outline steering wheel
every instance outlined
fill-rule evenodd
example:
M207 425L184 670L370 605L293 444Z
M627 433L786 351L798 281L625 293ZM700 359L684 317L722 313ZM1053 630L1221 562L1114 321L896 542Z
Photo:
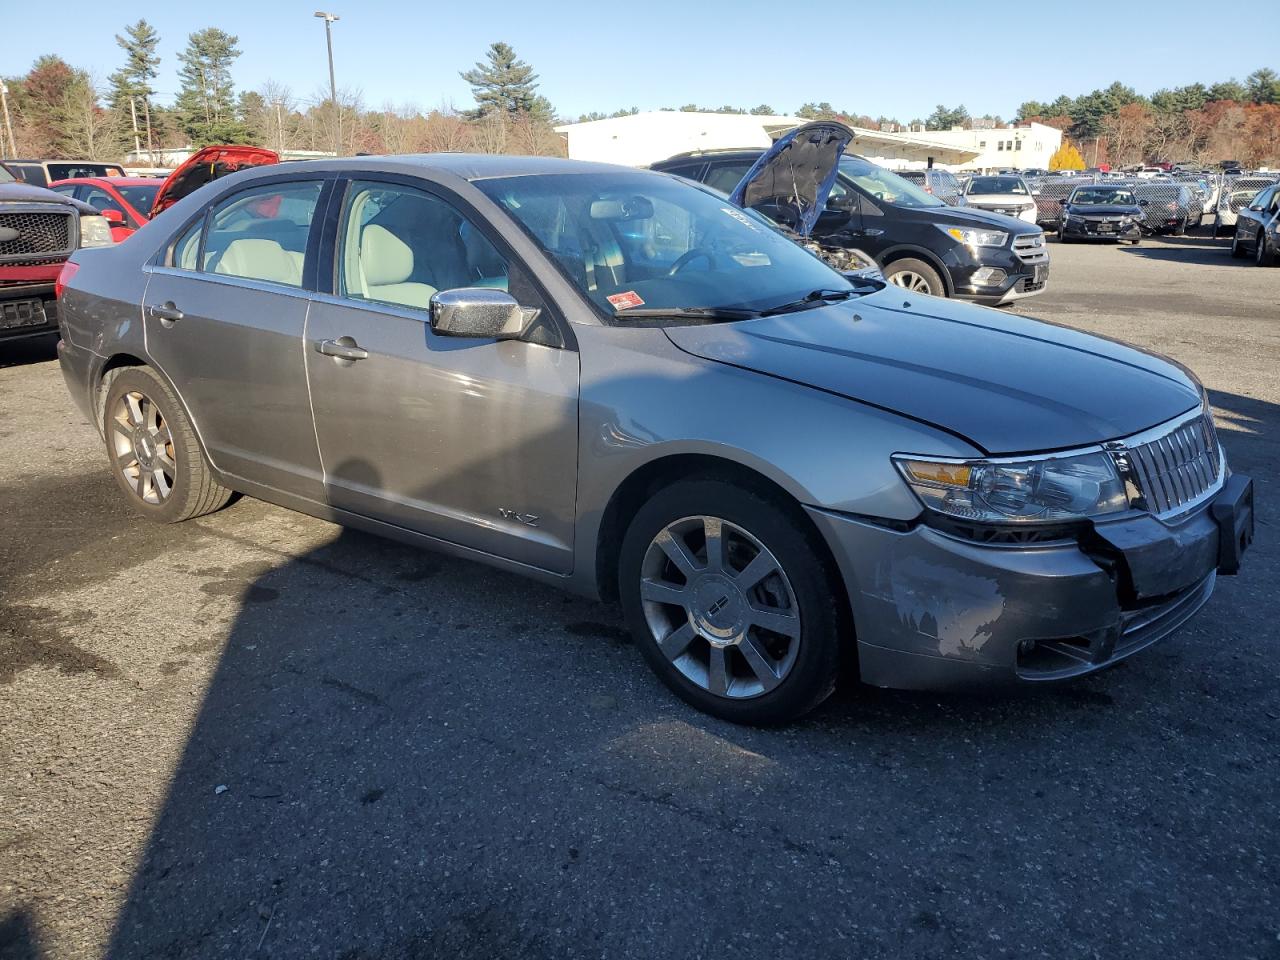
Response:
M668 270L667 276L672 277L679 273L690 263L700 258L706 259L710 269L714 269L716 264L715 256L709 249L702 247L696 247L687 251L676 260Z

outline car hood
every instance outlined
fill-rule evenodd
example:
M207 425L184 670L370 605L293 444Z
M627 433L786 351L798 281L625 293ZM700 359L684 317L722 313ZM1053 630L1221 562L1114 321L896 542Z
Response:
M1143 213L1141 207L1132 205L1084 204L1071 204L1067 208L1071 214L1082 216L1139 216Z
M233 172L251 167L279 163L279 154L261 147L224 145L203 147L175 169L163 183L154 200L148 217L152 218L207 183Z
M55 203L65 207L71 207L81 214L96 214L100 211L87 204L45 188L20 182L0 184L0 204L9 203Z
M839 160L854 137L853 129L834 121L818 121L797 127L777 140L771 148L761 155L730 194L730 201L741 207L750 208L765 204L793 207L794 223L786 224L803 237L811 233L836 181Z
M1138 433L1196 407L1202 400L1194 378L1172 362L1125 345L1040 321L925 296L909 296L891 286L867 297L795 313L734 323L667 328L666 333L677 347L695 356L803 384L917 420L959 436L986 454L1001 455L1051 451L1086 446Z

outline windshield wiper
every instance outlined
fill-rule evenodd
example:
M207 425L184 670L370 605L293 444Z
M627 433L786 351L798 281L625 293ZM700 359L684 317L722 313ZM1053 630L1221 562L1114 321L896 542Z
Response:
M818 289L811 292L801 299L770 308L762 312L759 316L770 316L788 313L845 300L858 295L858 291L850 289Z
M703 306L691 307L678 307L659 307L627 308L615 310L614 318L618 320L664 318L688 318L714 320L740 320L751 319L761 316L760 312L752 309Z

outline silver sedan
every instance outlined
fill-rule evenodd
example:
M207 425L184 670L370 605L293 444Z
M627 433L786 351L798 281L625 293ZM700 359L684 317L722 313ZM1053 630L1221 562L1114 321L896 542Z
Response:
M759 218L710 191L668 175L550 159L450 156L346 159L262 167L209 183L156 218L122 246L78 253L63 277L61 364L73 397L104 438L107 460L122 493L144 516L171 523L220 509L233 491L606 598L619 599L644 656L669 687L694 706L737 722L782 722L808 711L831 693L845 652L871 685L941 688L1056 680L1102 668L1168 634L1206 602L1218 573L1234 573L1252 536L1252 484L1228 470L1200 384L1184 368L1109 340L836 272Z

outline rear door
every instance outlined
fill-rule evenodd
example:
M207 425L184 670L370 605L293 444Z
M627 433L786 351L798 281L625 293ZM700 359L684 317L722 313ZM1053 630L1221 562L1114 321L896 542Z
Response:
M317 293L307 324L305 356L328 500L333 506L504 558L564 574L571 570L577 467L578 356L551 305L495 230L448 193L415 180L390 178L354 181L347 185L334 231L334 286L330 294ZM437 290L487 286L509 291L522 305L539 309L555 334L537 342L484 340L436 335L427 320L430 298Z
M318 501L324 493L308 398L302 341L313 278L322 204L333 181L320 177L261 180L228 195L182 231L163 263L152 267L143 309L148 353L181 394L214 466L231 476Z

